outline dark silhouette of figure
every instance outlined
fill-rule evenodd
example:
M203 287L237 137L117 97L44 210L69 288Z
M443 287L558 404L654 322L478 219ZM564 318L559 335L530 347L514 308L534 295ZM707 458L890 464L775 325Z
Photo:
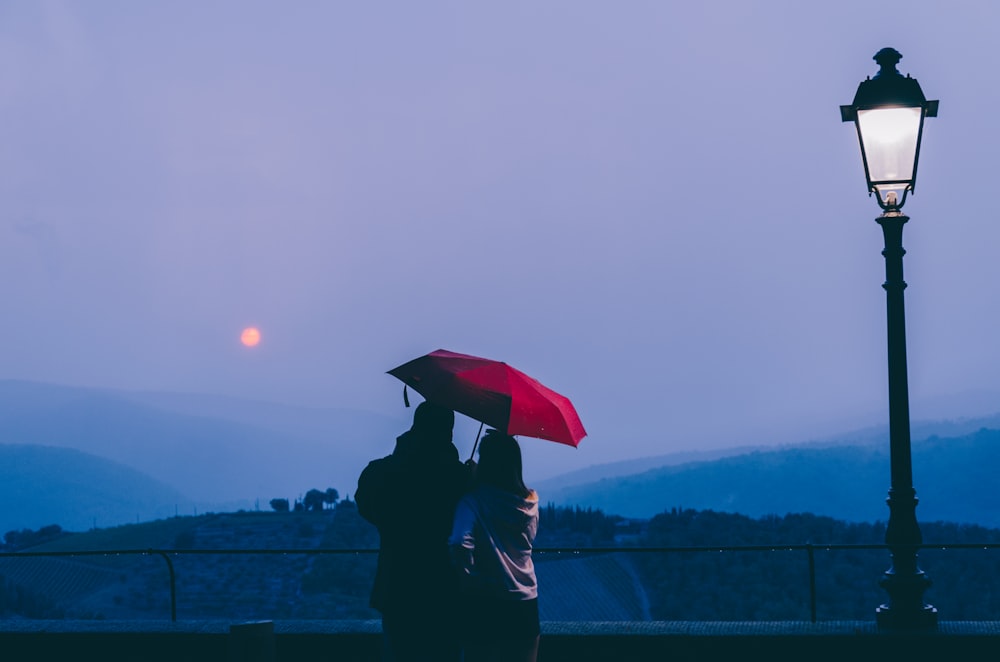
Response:
M355 498L359 513L378 528L381 541L370 605L381 612L386 659L396 661L446 662L460 659L460 645L457 638L458 579L450 563L447 543L457 501L471 485L471 468L461 462L452 438L454 411L423 401L416 409L411 429L398 437L393 454L369 463L360 476Z
M462 582L462 637L466 662L534 662L537 658L540 632L537 599L537 582L531 553L538 523L538 495L523 484L521 451L516 440L495 430L489 430L481 442L474 489L459 501L449 542L452 557Z

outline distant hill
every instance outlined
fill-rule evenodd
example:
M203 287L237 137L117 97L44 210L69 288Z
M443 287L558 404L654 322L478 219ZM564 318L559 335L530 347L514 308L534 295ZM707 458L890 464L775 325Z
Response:
M125 466L153 478L169 491L149 491L163 496L150 513L197 512L265 508L272 497L297 498L311 488L335 487L343 497L353 493L359 473L369 459L391 453L395 436L408 427L410 412L400 406L390 416L355 410L304 408L211 395L115 391L0 379L0 449L6 444L29 444L78 450ZM674 506L714 508L753 514L810 511L850 519L886 519L884 500L888 484L887 430L881 426L774 450L749 447L668 455L597 466L531 485L547 500L572 505L590 505L626 515L647 516ZM928 480L919 464L915 469L922 521L930 517L988 524L996 519L980 519L994 509L987 495L972 495L969 503L983 506L942 511L952 485L956 494L975 485L957 477ZM981 427L1000 429L1000 415L985 419L913 423L913 437L961 437ZM26 521L74 529L93 525L85 507L53 485L53 503L63 503L65 514L45 520L23 511ZM971 472L993 464L969 450L962 456L941 455L936 464L968 462ZM47 480L45 473L19 476L18 485L30 485ZM22 465L6 463L12 481ZM137 506L128 519L148 517ZM794 482L799 474L812 476L809 481ZM855 464L868 456L872 466ZM837 449L860 447L857 453Z
M296 498L311 488L335 487L343 495L353 493L358 475L368 460L391 452L395 437L409 425L401 407L397 418L350 410L302 408L213 396L160 393L136 393L62 386L0 379L0 444L36 444L76 449L119 462L171 486L199 504L219 510L252 506L256 500L265 505L273 497Z
M142 473L118 463L72 449L32 445L0 445L0 530L0 535L10 530L35 529L55 523L67 530L85 531L95 526L104 527L173 515L176 508L189 509L190 501L176 490Z
M611 478L622 477L663 467L714 460L732 456L743 455L756 451L765 452L795 448L822 448L836 446L854 446L887 445L889 437L888 425L866 427L827 437L778 446L741 446L701 451L685 451L595 465L532 483L532 487L547 495L560 495L564 489ZM912 421L910 434L915 441L935 437L955 437L969 434L984 428L1000 430L1000 414L983 417L920 421Z
M541 492L542 501L591 507L626 516L646 518L675 507L739 513L754 517L766 515L807 512L849 521L885 521L889 515L885 500L890 482L889 443L865 443L856 445L820 445L751 452L710 461L690 462ZM993 489L996 469L1000 464L1000 431L986 429L956 438L933 437L912 443L914 484L920 501L917 512L919 521L945 521L1000 527L1000 493Z
M716 450L680 452L595 465L532 483L531 487L538 490L546 496L559 493L564 489L605 479L626 476L647 471L653 468L681 465L696 462L705 462L736 455L740 455L764 449L766 447L738 447Z

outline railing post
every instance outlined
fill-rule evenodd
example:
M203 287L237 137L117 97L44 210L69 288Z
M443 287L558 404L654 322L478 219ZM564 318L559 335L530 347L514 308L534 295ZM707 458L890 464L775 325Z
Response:
M165 551L159 550L154 550L150 549L148 553L155 553L160 555L165 561L167 565L169 573L169 577L171 622L176 622L176 578L173 563Z
M806 548L808 560L810 600L810 608L811 622L814 623L817 621L817 606L815 567L815 561L814 548L811 543L807 543Z

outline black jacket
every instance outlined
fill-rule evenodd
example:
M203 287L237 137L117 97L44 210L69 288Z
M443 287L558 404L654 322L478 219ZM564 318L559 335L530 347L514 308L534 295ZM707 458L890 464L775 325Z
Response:
M411 430L397 438L396 449L389 456L370 462L360 476L355 498L360 514L379 529L380 541L377 571L371 597L371 606L382 612L403 610L440 618L453 609L457 601L458 577L450 562L447 542L458 500L470 486L471 470L459 460L458 451L450 440L429 439Z

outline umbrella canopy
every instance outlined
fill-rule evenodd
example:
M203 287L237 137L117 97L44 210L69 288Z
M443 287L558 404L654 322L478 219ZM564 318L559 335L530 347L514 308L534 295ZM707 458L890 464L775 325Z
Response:
M586 434L578 415L570 401L526 374L502 362L439 349L388 371L392 375L422 395L427 401L447 407L513 436L520 435L548 440L576 447Z

